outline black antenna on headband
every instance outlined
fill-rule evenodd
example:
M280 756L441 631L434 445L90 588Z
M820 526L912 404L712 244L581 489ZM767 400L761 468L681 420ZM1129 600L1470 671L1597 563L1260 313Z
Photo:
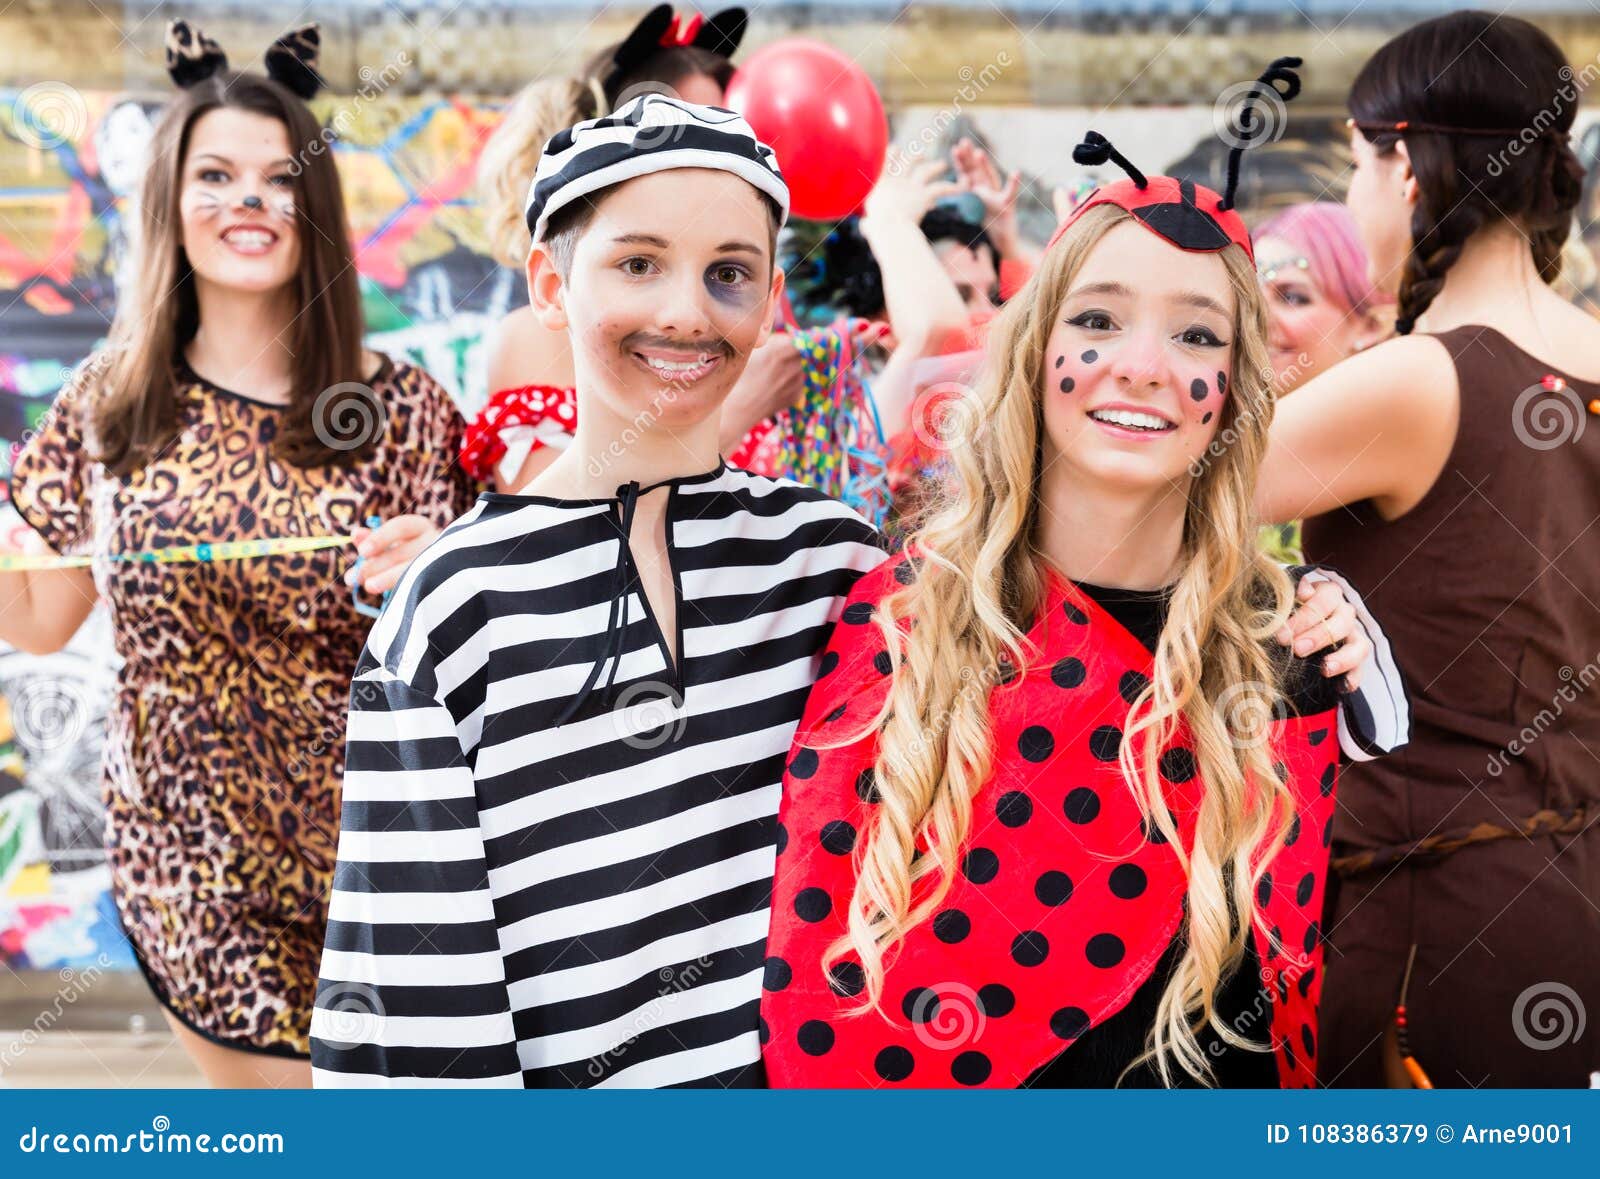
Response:
M1123 155L1113 147L1109 140L1097 131L1090 130L1086 133L1083 141L1074 147L1072 157L1076 163L1086 166L1099 166L1112 161L1126 172L1138 188L1143 189L1149 185L1145 175Z
M1262 75L1250 87L1241 107L1236 134L1238 141L1228 154L1226 183L1218 209L1229 210L1234 206L1242 158L1251 141L1267 126L1264 120L1258 125L1256 121L1255 101L1262 97L1262 89L1271 90L1283 104L1292 100L1301 92L1301 80L1296 70L1303 64L1300 57L1282 57L1273 61ZM1275 83L1284 82L1284 89L1280 91Z

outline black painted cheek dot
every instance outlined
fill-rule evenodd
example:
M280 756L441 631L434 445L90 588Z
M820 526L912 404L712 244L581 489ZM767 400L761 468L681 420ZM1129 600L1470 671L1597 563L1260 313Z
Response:
M992 1073L991 1061L982 1053L974 1050L969 1050L956 1057L951 1066L951 1075L958 1083L968 1086L982 1085Z
M874 1068L880 1078L889 1082L898 1082L907 1079L914 1069L914 1058L909 1050L900 1046L890 1046L879 1052L874 1060Z
M816 751L808 748L802 748L795 756L789 766L789 772L795 777L801 779L808 779L814 775L819 765L819 757Z
M1207 424L1211 421L1214 415L1213 411L1207 411L1203 416L1201 420L1202 425Z
M1010 989L1002 984L995 983L986 985L979 989L977 998L984 1015L991 1018L999 1018L1007 1015L1015 1008L1015 995Z
M834 963L829 969L830 987L837 994L847 997L853 997L860 994L865 988L864 968L858 963L846 960Z
M840 658L837 652L829 651L824 654L819 670L819 678L831 674L838 666Z
M908 1021L915 1024L928 1023L937 1015L940 1005L940 999L936 992L929 988L915 987L908 991L902 1002L902 1011Z
M936 915L932 923L933 932L938 940L947 944L956 944L964 940L971 932L971 921L965 913L958 909L947 909Z
M819 1057L831 1050L835 1041L835 1032L825 1022L818 1020L810 1020L800 1026L796 1039L802 1051L812 1056Z
M1066 873L1052 870L1041 874L1035 885L1035 897L1043 904L1054 908L1067 902L1073 893L1073 883Z
M1072 1005L1058 1010L1050 1016L1050 1026L1052 1033L1062 1040L1072 1040L1081 1036L1090 1026L1090 1017L1084 1009Z
M1022 757L1030 762L1037 763L1045 761L1053 753L1055 745L1054 738L1049 729L1039 725L1032 725L1025 729L1018 738L1018 750Z
M1070 690L1079 687L1086 679L1086 667L1080 659L1073 657L1068 657L1060 660L1053 665L1051 672L1051 680L1057 687Z
M1301 880L1297 886L1296 895L1297 904L1303 907L1310 903L1315 887L1315 874L1308 872Z
M1042 964L1048 956L1049 950L1048 941L1044 934L1038 931L1026 931L1013 939L1011 950L1012 957L1020 966L1033 967Z
M1104 762L1118 761L1122 732L1117 726L1099 726L1090 736L1089 743L1091 754L1098 760Z
M797 916L806 922L815 923L824 920L831 911L831 899L823 888L813 887L801 891L795 898L794 907Z
M970 850L963 859L962 872L970 882L980 885L985 884L994 879L999 870L999 859L996 853L986 848L978 847Z
M847 855L853 850L857 833L853 825L842 820L834 820L825 825L820 833L819 842L823 849L831 854L841 856Z
M1202 401L1209 395L1209 388L1203 379L1197 378L1191 382L1190 391L1190 395L1193 400L1198 401Z
M1091 349L1086 351L1081 354L1082 363L1089 364L1096 362L1099 358L1096 350Z
M1091 965L1104 969L1108 969L1120 963L1125 955L1125 946L1121 939L1114 934L1102 933L1091 938L1086 947L1086 956Z
M1147 887L1147 878L1145 873L1137 864L1125 863L1112 870L1108 882L1112 894L1121 899L1133 899L1141 895Z
M874 769L869 767L858 774L855 786L856 794L863 803L876 804L880 799L876 786Z
M1219 393L1224 394L1226 393L1228 381L1226 373L1219 371L1217 374L1217 386Z
M1033 812L1033 804L1027 795L1020 791L1009 791L996 802L996 817L1005 826L1011 828L1021 827L1029 821Z
M764 970L763 989L772 992L779 992L786 988L792 980L792 969L784 959L774 956L766 959Z
M1101 802L1097 793L1090 787L1080 787L1072 790L1067 796L1063 805L1065 817L1070 821L1077 824L1085 824L1094 820L1100 812Z
M1056 357L1053 368L1059 369L1063 364L1065 360L1064 354Z

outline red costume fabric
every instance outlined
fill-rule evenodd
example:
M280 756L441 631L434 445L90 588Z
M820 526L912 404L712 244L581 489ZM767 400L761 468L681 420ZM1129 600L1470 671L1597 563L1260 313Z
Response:
M1185 877L1173 849L1156 829L1149 836L1116 759L1129 707L1153 669L1150 652L1100 606L1065 579L1052 577L1045 608L1028 635L1039 655L1020 671L1005 668L990 696L994 770L973 803L973 824L959 873L938 913L915 928L888 957L882 1010L856 1014L864 1000L862 966L849 953L824 972L824 953L845 932L858 848L877 803L872 737L840 745L876 713L888 689L891 662L873 612L911 568L903 558L874 570L852 592L826 652L800 728L784 784L761 1029L769 1081L774 1087L1015 1087L1121 1008L1147 979L1184 924ZM1288 839L1257 888L1259 911L1252 935L1270 1004L1271 1043L1283 1086L1314 1086L1323 951L1319 926L1337 769L1336 708L1321 714L1280 719L1269 732L1296 806ZM1203 789L1186 733L1181 730L1159 761L1165 799L1185 848L1190 846Z

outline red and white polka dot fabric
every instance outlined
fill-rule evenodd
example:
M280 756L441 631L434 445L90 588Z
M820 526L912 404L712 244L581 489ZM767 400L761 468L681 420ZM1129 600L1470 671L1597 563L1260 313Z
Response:
M862 967L850 955L823 971L824 951L843 935L855 871L853 855L877 804L871 739L836 745L874 714L886 693L891 662L872 612L910 567L901 559L867 575L848 599L809 700L785 777L761 1026L769 1083L781 1087L1015 1087L1090 1029L1120 1010L1152 972L1181 926L1185 878L1176 856L1157 830L1150 839L1116 760L1130 704L1152 670L1152 657L1136 638L1067 582L1055 578L1043 616L1029 636L1042 653L1022 674L1005 670L991 694L994 770L976 800L960 873L936 915L916 928L890 957L882 1012L850 1015L862 1005ZM1299 811L1293 830L1258 891L1262 907L1256 934L1265 991L1272 996L1272 1033L1280 1079L1285 1086L1315 1084L1316 1017L1322 954L1316 919L1322 900L1337 757L1334 711L1279 721L1273 733ZM1203 788L1183 732L1160 757L1164 793L1183 844L1190 845Z

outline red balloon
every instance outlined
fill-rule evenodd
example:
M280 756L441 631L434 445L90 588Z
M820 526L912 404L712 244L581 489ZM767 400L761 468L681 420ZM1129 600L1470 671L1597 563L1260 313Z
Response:
M741 113L760 139L773 148L790 190L792 215L803 219L834 220L856 213L881 174L888 142L888 126L880 96L864 71L853 60L826 44L803 38L790 38L771 43L750 55L732 78L725 93L728 106Z

